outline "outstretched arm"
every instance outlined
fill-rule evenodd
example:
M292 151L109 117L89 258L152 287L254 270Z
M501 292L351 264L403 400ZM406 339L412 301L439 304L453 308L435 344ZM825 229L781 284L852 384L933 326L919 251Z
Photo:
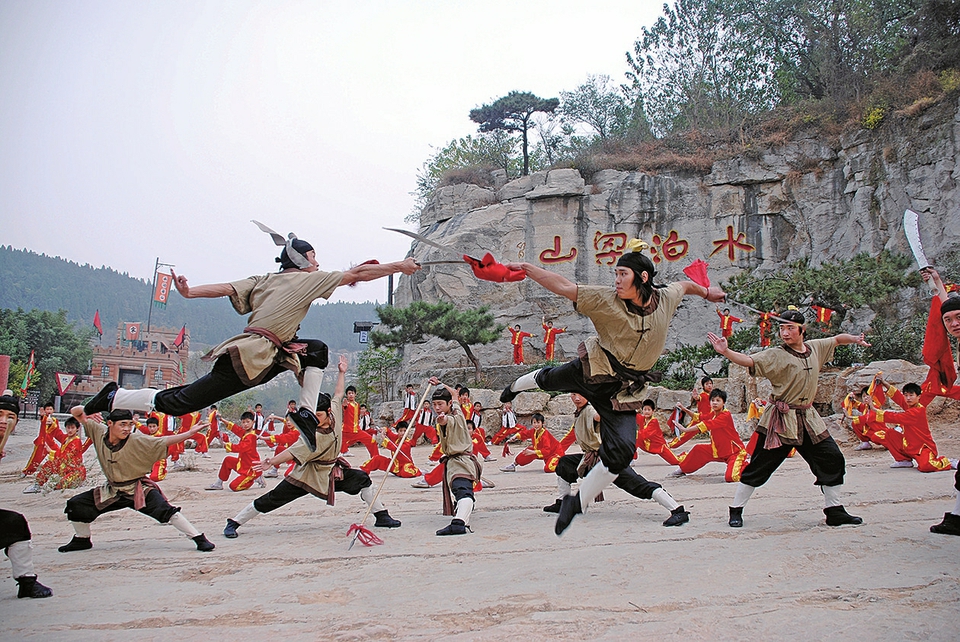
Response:
M400 272L406 275L410 275L421 269L421 266L411 257L402 261L382 264L376 263L367 263L356 266L344 272L339 286L351 285L356 283L374 280Z
M730 349L726 338L721 337L711 332L707 336L712 346L717 353L738 365L749 368L754 367L754 360L750 356Z
M726 294L721 288L714 286L708 288L700 285L692 281L678 281L684 287L684 295L695 295L715 303L723 302L726 298ZM721 319L723 316L719 309L716 310Z
M509 263L505 264L508 269L517 270L521 270L530 278L548 290L556 294L564 297L576 303L577 299L577 284L560 275L531 264L525 263Z
M210 426L209 422L200 422L193 425L190 429L185 432L165 436L159 438L163 442L165 446L169 446L178 444L192 437L202 429Z
M865 341L865 336L862 332L860 335L844 334L835 335L834 339L838 345L844 345L855 344L864 347L871 347L870 343Z
M211 284L189 287L186 277L177 274L171 269L174 284L178 292L185 298L211 298L228 297L236 294L233 286L228 283Z
M348 363L345 355L340 355L338 365L338 377L334 393L334 399L342 399L345 393L345 374L347 370Z

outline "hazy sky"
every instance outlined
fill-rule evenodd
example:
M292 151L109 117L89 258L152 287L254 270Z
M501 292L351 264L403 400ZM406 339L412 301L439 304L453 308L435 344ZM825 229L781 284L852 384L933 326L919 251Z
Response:
M370 258L398 261L410 247L407 239L381 227L409 227L402 220L413 210L416 172L431 153L454 138L477 132L468 110L518 89L551 98L584 82L589 74L606 74L621 82L626 69L625 52L661 12L658 0L567 0L228 2L3 0L0 4L0 243L150 278L158 256L196 284L232 280L277 269L277 247L249 221L255 218L284 234L293 231L315 245L322 269L344 269ZM386 281L338 290L333 300L386 300Z

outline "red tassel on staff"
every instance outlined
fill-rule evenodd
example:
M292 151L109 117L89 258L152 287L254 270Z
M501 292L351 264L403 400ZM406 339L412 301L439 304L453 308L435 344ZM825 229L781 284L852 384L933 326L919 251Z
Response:
M506 457L510 455L511 453L507 442L504 442L503 448L502 450L501 457Z
M370 547L384 544L384 541L380 538L368 528L360 524L355 523L350 526L347 533L348 537L356 533L356 539L366 546Z
M683 269L684 274L688 276L695 283L705 288L710 288L710 281L708 273L709 264L701 259L697 259L690 265Z

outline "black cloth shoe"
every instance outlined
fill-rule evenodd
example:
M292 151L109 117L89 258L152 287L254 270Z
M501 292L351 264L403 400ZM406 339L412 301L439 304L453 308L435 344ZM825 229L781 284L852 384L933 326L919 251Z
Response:
M729 507L729 520L728 524L730 527L739 528L743 526L743 521L742 517L743 507Z
M398 528L401 526L401 522L391 517L386 509L374 513L376 520L374 525L375 527L394 528Z
M204 534L201 533L200 535L191 538L196 544L197 550L203 552L207 552L211 551L215 549L215 545L206 538Z
M568 495L563 498L558 513L558 517L555 526L555 533L559 536L566 530L576 515L582 513L579 491L576 495Z
M91 549L93 547L91 538L83 538L75 535L69 543L58 548L58 551L63 553L68 552Z
M84 407L85 414L90 415L110 411L113 399L115 394L118 389L118 384L115 382L108 382Z
M673 526L678 526L688 522L690 513L684 510L682 505L671 511L671 516L663 522L663 525L668 527Z
M466 534L467 529L464 521L456 518L452 520L450 525L440 530L436 531L436 536L459 535Z
M863 520L859 517L850 515L846 512L843 506L836 506L823 509L823 511L826 516L826 524L830 526L838 526L848 524L856 525L861 524Z
M233 539L238 537L237 529L242 525L234 520L227 518L226 526L223 531L223 535L227 538Z
M318 426L318 421L315 414L308 409L303 407L294 412L288 413L288 415L293 421L299 430L300 434L306 441L310 447L311 451L316 451L316 433Z
M543 512L550 513L559 513L561 508L562 500L558 498L553 504L543 507Z
M517 397L519 393L512 390L511 387L512 384L509 384L503 391L500 396L500 402L502 403L511 402Z
M944 514L943 522L931 526L929 530L933 533L956 535L960 535L960 516L948 512Z
M50 597L54 594L51 589L43 585L37 580L37 576L33 575L29 576L22 576L16 579L18 586L18 598L45 598Z

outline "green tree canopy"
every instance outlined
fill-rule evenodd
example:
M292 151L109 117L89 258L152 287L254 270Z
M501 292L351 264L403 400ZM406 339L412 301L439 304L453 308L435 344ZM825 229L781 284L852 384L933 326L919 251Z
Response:
M460 310L453 303L447 302L428 303L423 301L415 301L409 307L377 306L377 312L382 323L389 329L384 331L373 331L368 338L374 347L389 347L398 348L410 343L421 342L429 335L459 344L475 369L475 378L479 381L481 374L480 362L471 349L471 345L483 345L497 340L506 326L496 323L487 305L476 309Z
M605 75L589 75L587 81L572 91L560 91L561 106L559 110L564 121L571 124L585 124L591 128L602 141L612 135L621 134L629 128L631 119L631 106L619 87L613 85L610 77Z
M37 374L34 379L34 387L39 389L41 403L48 401L56 394L55 372L82 374L87 372L92 358L91 340L93 332L92 328L77 329L67 321L67 312L62 309L56 312L33 310L26 312L20 308L16 310L0 309L0 354L9 355L16 368L11 368L11 372L16 371L22 377L31 352L34 351ZM8 385L16 393L22 382L11 379Z
M469 118L480 125L479 131L486 132L501 130L519 132L522 137L523 165L523 175L529 174L528 130L531 125L531 117L538 112L553 113L559 105L559 99L555 98L547 99L540 98L529 92L513 91L489 105L483 105L470 111Z

